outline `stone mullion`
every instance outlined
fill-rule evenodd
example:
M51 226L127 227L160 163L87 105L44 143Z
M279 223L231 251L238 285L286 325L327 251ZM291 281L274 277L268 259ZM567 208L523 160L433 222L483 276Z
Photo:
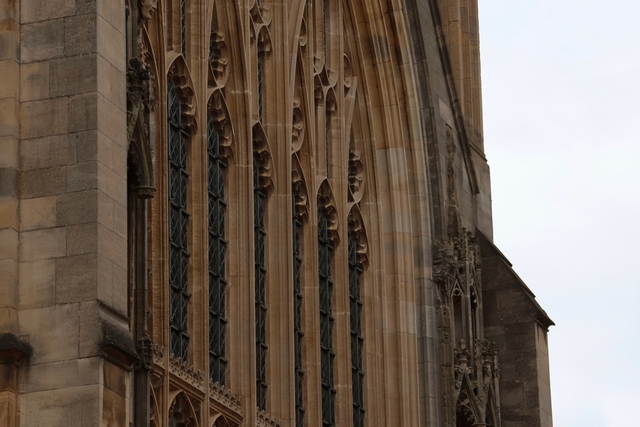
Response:
M205 384L208 384L208 301L208 225L207 216L208 212L207 141L207 81L206 66L208 59L208 44L201 40L210 33L204 30L204 5L200 2L190 2L187 7L187 18L190 28L187 32L187 58L196 96L198 116L197 128L192 133L189 146L191 174L189 182L190 188L189 208L191 215L190 226L190 271L191 301L189 314L190 320L189 330L191 335L190 358L192 366L204 373ZM205 413L203 422L207 417ZM202 34L202 38L196 36Z
M229 188L235 189L228 192L228 208L233 214L228 215L228 233L235 238L229 240L228 253L228 311L228 357L233 366L229 372L230 388L241 397L241 410L244 425L252 426L256 425L256 384L255 359L256 355L255 336L255 302L254 277L253 213L252 126L253 98L251 90L255 73L255 50L238 44L238 48L231 53L232 65L246 71L233 80L235 87L226 89L227 100L232 108L230 112L234 125L236 141L233 160L229 167L228 178ZM250 16L247 5L237 8L244 24L244 40L249 40ZM237 21L232 20L231 24L235 25Z
M348 171L348 153L349 143L345 139L345 109L343 85L344 72L343 67L343 55L339 55L334 67L337 74L336 84L337 104L337 119L332 130L332 177L330 181L337 202L340 244L334 249L333 259L334 287L334 313L335 317L334 334L334 350L336 354L336 368L334 374L335 387L337 391L336 406L336 426L352 426L351 355L350 310L348 262L348 228L347 213ZM343 25L334 25L333 29L339 29L339 33L330 33L336 39L331 42L340 52L344 52ZM336 22L343 22L342 2L335 2L338 9L334 10Z
M265 126L271 149L274 188L268 199L267 248L268 275L266 292L268 309L267 332L267 342L269 349L267 359L267 375L269 386L267 401L267 411L287 426L295 424L295 394L294 375L295 371L294 352L293 307L292 221L291 182L291 137L293 93L290 92L288 60L289 46L289 34L285 31L271 31L271 54L267 61L266 97L265 101L267 116ZM271 29L285 28L288 21L288 6L284 3L271 3Z
M126 423L127 403L131 396L126 384L130 381L126 359L134 354L133 342L126 338L105 347L106 335L129 337L127 309L127 157L125 3L121 2L61 2L27 1L20 4L21 75L24 90L20 91L20 152L22 159L20 182L21 211L20 259L24 273L19 279L24 294L36 297L21 299L20 334L26 335L35 350L29 366L38 372L34 379L58 374L62 368L71 373L58 382L56 390L44 390L37 384L26 384L25 411L21 422L27 425L42 424L61 413L73 413L82 410L89 415L83 419L70 419L68 425L98 425L105 422L108 413L121 414L118 423Z
M0 48L0 126L0 286L3 290L0 300L0 333L10 333L18 336L18 266L19 256L18 179L19 168L20 76L20 1L16 1L11 5L5 5L0 11L0 20L3 24L0 34L0 40L4 41Z

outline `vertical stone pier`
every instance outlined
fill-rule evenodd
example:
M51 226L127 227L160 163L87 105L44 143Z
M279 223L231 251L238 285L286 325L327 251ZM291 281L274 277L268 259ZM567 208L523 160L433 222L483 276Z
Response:
M0 383L0 424L11 426L123 426L129 423L130 366L136 355L129 334L127 291L127 174L125 2L110 0L0 0L0 192L0 368L5 375Z

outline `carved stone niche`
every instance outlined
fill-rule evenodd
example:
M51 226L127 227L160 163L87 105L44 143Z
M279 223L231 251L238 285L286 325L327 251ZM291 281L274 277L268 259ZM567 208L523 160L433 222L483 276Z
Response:
M257 47L259 52L263 52L267 55L269 55L271 51L271 38L269 28L271 21L271 6L268 2L263 4L257 0L255 0L250 10L251 24L252 31L251 32L251 40L257 42Z
M309 210L309 200L307 186L302 167L297 154L292 154L292 182L293 202L295 211L295 215L299 216L303 220L308 218Z
M230 117L224 93L220 90L215 90L209 99L208 106L209 118L219 138L220 156L227 162L233 159L233 151L234 131Z
M271 152L266 134L262 125L258 122L253 127L252 136L253 134L253 150L254 172L258 174L258 180L260 187L268 192L272 191L273 187L273 177Z
M464 291L468 292L467 286L476 285L479 281L477 276L481 269L480 249L477 239L472 233L463 228L459 236L445 241L435 242L433 250L433 280L437 284L442 298L446 302L447 296L451 291L456 279L461 283L465 284Z
M364 173L363 166L360 155L360 151L355 149L353 142L349 152L349 165L348 169L349 191L349 202L359 203L362 198L364 191Z
M194 90L193 89L194 85L187 67L182 56L177 56L169 68L168 79L173 82L176 87L181 103L183 120L186 125L194 132L197 126L196 119L196 106Z
M229 53L224 34L221 32L216 30L212 30L210 36L209 63L210 80L209 85L215 88L220 89L225 86L229 76Z
M337 204L336 204L332 189L328 180L324 179L320 186L317 197L317 209L327 218L329 238L334 248L338 245L340 240L339 235L339 228L337 210Z
M364 222L358 205L353 205L350 210L348 217L348 223L349 233L351 237L356 243L357 259L360 264L365 268L369 265L368 248L368 239L364 224Z
M304 142L306 122L302 104L302 94L301 85L299 81L299 76L295 79L297 80L293 99L292 128L292 140L291 147L293 153L299 152Z

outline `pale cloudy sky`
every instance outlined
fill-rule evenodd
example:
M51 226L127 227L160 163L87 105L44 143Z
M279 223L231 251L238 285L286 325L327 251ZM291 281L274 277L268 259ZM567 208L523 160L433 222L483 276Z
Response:
M486 153L492 170L494 239L557 325L550 330L549 337L554 427L614 427L640 425L637 414L640 398L640 206L640 2L629 0L479 0Z

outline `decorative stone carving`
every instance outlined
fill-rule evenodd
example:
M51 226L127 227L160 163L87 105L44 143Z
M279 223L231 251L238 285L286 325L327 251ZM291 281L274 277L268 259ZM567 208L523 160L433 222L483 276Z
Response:
M358 205L353 205L348 216L348 227L352 237L355 241L357 246L357 260L365 269L369 262L368 253L368 240L366 231L364 225L364 221Z
M259 183L262 188L269 192L273 189L272 164L272 160L267 138L261 123L256 123L253 128L253 146L255 166L259 175Z
M139 359L134 365L134 369L137 370L143 369L149 371L153 370L153 344L149 338L143 338L138 340L136 347L136 351L138 354Z
M303 172L298 156L295 153L292 157L292 188L295 213L304 219L304 218L308 217L309 211L309 200L306 181Z
M241 408L241 401L240 396L234 393L226 387L214 382L210 380L209 383L209 388L211 396L214 400L223 405L239 413Z
M338 246L340 239L339 237L338 226L337 205L329 181L325 179L322 183L318 192L317 201L317 206L318 210L322 210L328 221L328 233L334 247Z
M252 41L256 41L257 43L258 52L263 52L268 56L271 52L271 37L269 32L269 28L271 21L271 5L268 3L255 0L250 10L251 24L252 31L251 34Z
M184 393L180 393L172 400L169 410L169 427L198 427L199 423L194 409L188 397Z
M349 188L349 201L358 203L362 198L364 190L364 170L359 150L352 147L349 152L349 166L348 170Z
M164 359L164 347L158 344L154 343L152 343L151 348L152 348L152 352L153 362L156 364L160 365L163 363Z
M281 421L264 411L257 411L257 427L281 427Z
M210 37L209 64L213 80L212 86L219 89L225 86L229 75L229 54L227 45L224 34L219 31L212 30Z
M305 116L302 107L301 91L299 86L297 86L296 91L297 96L294 96L293 100L292 129L292 152L298 152L301 148L304 141L305 133Z
M193 85L190 74L182 56L178 56L173 62L169 70L169 78L175 83L182 105L182 113L184 122L193 130L195 130L196 124L196 116L195 97L193 89Z
M157 0L139 0L141 15L141 20L146 21L150 20L155 13L157 6Z
M199 370L189 365L181 359L171 354L169 360L169 368L171 373L193 386L202 390L204 387L204 374Z
M233 149L234 131L225 97L221 89L219 89L214 91L209 100L208 107L210 117L218 134L220 146L220 155L226 162L233 157Z

